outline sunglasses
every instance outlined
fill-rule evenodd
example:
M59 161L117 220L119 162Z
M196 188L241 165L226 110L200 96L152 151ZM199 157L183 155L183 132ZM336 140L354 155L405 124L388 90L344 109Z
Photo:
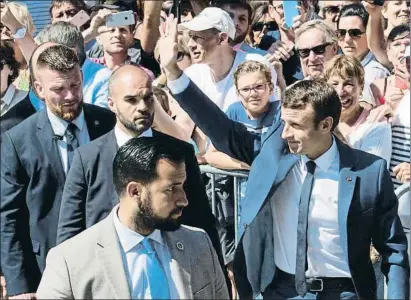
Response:
M262 31L264 27L266 27L268 31L274 31L278 29L278 27L275 21L272 21L268 22L265 23L263 22L258 22L253 25L252 30L255 31Z
M365 32L363 32L359 29L347 29L349 30L343 29L338 29L337 31L337 35L340 40L344 39L348 31L349 36L353 39L357 39L362 36Z
M331 6L324 7L323 10L324 14L327 13L334 14L338 14L340 10L340 7L339 6L335 6L331 5Z
M301 49L297 49L298 53L301 58L305 58L309 56L312 50L316 55L319 55L324 54L325 51L327 46L331 45L331 43L326 43L314 47L312 48Z

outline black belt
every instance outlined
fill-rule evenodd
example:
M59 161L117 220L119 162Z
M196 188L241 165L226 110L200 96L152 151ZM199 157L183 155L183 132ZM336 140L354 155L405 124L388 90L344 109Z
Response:
M320 292L325 290L336 289L340 289L354 292L355 290L353 283L351 278L343 277L339 277L335 278L331 277L318 277L316 278L306 278L307 287L308 291L313 292ZM282 278L283 279L295 283L295 275L287 273L277 268L277 274L278 278Z

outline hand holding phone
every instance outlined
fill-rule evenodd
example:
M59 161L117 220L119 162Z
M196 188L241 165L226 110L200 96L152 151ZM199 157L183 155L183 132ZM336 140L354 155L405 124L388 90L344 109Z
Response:
M79 27L83 26L86 22L90 20L90 18L88 14L83 10L81 10L75 15L71 18L70 23L77 27Z
M129 10L130 11L125 11L113 14L107 16L106 21L106 26L109 27L115 27L122 26L131 25L135 24L135 17L133 11Z
M283 1L284 16L284 20L287 28L291 28L292 27L294 18L299 15L299 11L297 7L297 6L301 5L299 3L299 1L293 0L287 0Z

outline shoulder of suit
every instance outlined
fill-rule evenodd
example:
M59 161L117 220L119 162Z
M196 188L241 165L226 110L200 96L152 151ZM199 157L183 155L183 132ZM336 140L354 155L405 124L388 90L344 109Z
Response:
M378 167L386 161L382 158L376 155L357 149L351 148L350 146L346 145L344 146L348 148L346 148L346 151L348 151L347 155L349 155L352 160L355 161L354 168L357 170L363 170L369 167L376 166Z
M116 118L114 113L108 109L92 104L84 103L84 106L83 106L86 113L88 112L92 115L91 116L95 117L100 115L104 117L109 117L113 119L115 119Z
M179 229L177 230L181 233L185 235L189 235L202 236L206 237L207 235L207 233L202 229L186 225L181 225Z
M31 132L36 130L37 128L38 117L42 111L38 111L24 119L19 117L17 117L14 121L19 123L17 124L11 128L8 132L12 137L16 138L23 137L26 139L28 136L27 132Z
M107 133L92 141L84 145L83 145L76 150L82 154L97 154L101 153L101 148L106 149L107 142L110 142L110 139L112 139L114 135L112 130ZM117 141L112 141L115 142Z

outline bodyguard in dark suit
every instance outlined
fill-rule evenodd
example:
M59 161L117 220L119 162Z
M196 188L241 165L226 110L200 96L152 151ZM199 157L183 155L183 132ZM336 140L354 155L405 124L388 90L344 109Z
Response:
M30 103L29 94L24 99L14 106L1 117L0 118L1 137L7 131L23 121L32 115L36 113L34 106Z
M131 138L137 136L157 136L165 134L150 129L153 119L154 109L153 96L151 86L151 81L146 73L136 66L123 66L114 72L110 81L110 87L109 107L117 116L117 123L114 130L95 141L76 150L71 168L67 178L63 193L57 237L57 242L60 243L78 234L87 228L92 226L107 216L118 202L118 197L115 191L112 178L112 163L118 148ZM204 186L201 179L193 148L190 144L170 137L178 143L185 152L187 175L185 189L189 203L183 212L181 219L183 224L201 228L208 232L216 250L220 250L214 217L209 206Z
M1 242L1 266L5 277L9 296L26 297L35 292L45 266L45 260L48 250L56 245L57 226L62 192L67 171L70 167L73 151L78 146L97 138L111 130L115 123L115 116L108 110L91 105L83 105L82 92L82 77L78 59L74 51L64 46L56 45L48 48L40 54L36 66L40 72L34 83L37 92L45 101L46 109L39 111L4 134L1 148L1 208L0 212L2 237Z
M247 131L244 125L229 120L222 111L207 98L179 69L176 63L177 53L171 51L176 40L176 32L172 24L171 31L162 34L160 42L160 55L163 68L168 78L168 85L175 98L194 121L210 138L216 148L232 157L251 165L245 198L241 205L241 215L239 225L239 240L234 260L234 275L240 298L249 299L261 293L268 299L340 299L376 299L376 285L374 272L370 257L371 241L382 257L382 271L387 279L389 299L409 299L409 263L407 253L407 242L397 212L398 204L385 160L358 150L349 148L331 134L338 124L341 112L341 104L337 93L326 83L308 80L297 83L286 91L271 128L262 138L262 148L258 156L254 155L255 136Z

